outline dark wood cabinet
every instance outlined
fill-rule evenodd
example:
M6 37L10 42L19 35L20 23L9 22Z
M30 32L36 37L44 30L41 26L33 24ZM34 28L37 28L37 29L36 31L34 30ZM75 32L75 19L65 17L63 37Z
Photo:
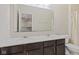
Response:
M52 41L45 41L44 44L44 55L55 55L55 40L50 40Z
M28 55L43 55L43 48L39 49L33 50L28 51Z
M9 55L14 54L21 53L25 50L24 49L23 45L15 45L17 46L13 46L1 48L1 53L4 55Z
M44 55L55 55L55 47L45 47L44 50Z
M3 55L64 55L65 53L65 39L61 39L57 40L53 40L41 42L32 43L20 45L12 46L0 48L0 54Z
M52 41L45 41L44 43L44 47L55 46L55 40L50 40Z
M60 45L56 47L56 51L57 49L56 54L59 55L65 55L65 46L64 45Z
M65 40L63 39L59 40L57 40L56 43L56 54L59 55L65 55Z
M60 45L65 44L65 39L59 39L61 40L56 40L56 45Z
M43 55L43 42L39 42L35 43L32 43L24 45L24 50L29 52L26 53L29 55Z
M33 50L36 49L34 50L38 49L43 48L43 42L38 42L34 43L26 44L24 46L24 50L29 51L29 50Z

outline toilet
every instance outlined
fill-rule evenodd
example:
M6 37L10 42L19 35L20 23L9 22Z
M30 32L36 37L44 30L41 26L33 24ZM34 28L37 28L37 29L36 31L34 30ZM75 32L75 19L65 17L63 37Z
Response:
M66 41L65 47L66 55L79 55L79 46L71 43L69 43L69 39L66 39L65 43Z

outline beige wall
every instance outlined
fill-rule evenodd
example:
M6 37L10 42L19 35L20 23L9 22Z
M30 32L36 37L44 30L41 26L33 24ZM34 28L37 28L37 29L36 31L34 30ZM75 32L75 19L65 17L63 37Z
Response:
M54 4L50 7L53 7L51 9L53 10L54 14L54 33L57 34L68 34L68 24L69 26L68 21L68 5L62 4Z
M10 30L10 6L5 4L0 4L0 38L3 37L1 38L8 37L9 37L9 36L10 32L9 34Z
M54 32L55 34L68 34L68 5L60 5L58 4L58 5L52 5L51 9L52 9L53 12L54 14ZM10 26L11 24L10 24L10 19L9 19L10 17L9 17L10 15L9 14L10 14L10 9L9 9L10 6L9 5L0 5L0 19L1 21L0 22L1 25L0 25L1 29L0 29L0 35L1 37L6 37L9 36L8 34L9 34L10 31ZM14 30L16 32L16 26L15 27L14 29L11 30ZM19 33L16 34L17 36ZM15 20L16 20L16 17L15 17ZM52 28L53 28L53 25L52 25ZM16 25L16 24L13 24ZM12 27L13 25L11 26ZM5 11L5 10L7 10ZM47 12L45 11L45 12ZM12 22L12 23L14 23ZM75 7L74 8L75 8ZM14 13L14 12L13 12ZM15 15L16 16L16 15ZM15 22L16 23L16 22ZM21 33L20 33L21 34ZM15 34L14 34L15 35ZM23 35L23 34L22 35ZM25 34L24 35L25 35Z
M54 28L54 31L53 31L55 34L68 34L68 5L52 5L52 8L51 8L54 14L52 16L54 15L54 27L52 23L52 30ZM10 31L10 28L13 28L11 29L12 32L14 30L14 32L16 32L16 24L15 23L18 23L16 21L12 21L8 18L13 17L8 14L11 14L10 9L9 9L10 6L9 5L0 5L0 19L3 19L3 20L1 20L1 22L0 23L1 25L0 26L2 28L0 29L0 36L5 36L5 37L10 35L8 35ZM16 10L12 9L11 10L14 10L15 12L12 13L12 15L14 14L16 14ZM47 18L48 19L50 18L50 15L49 18L48 18L48 15L46 15L47 17L43 19L46 19ZM39 28L37 26L35 26L37 28L37 30L42 27L39 27ZM50 12L47 11L44 11L44 12L48 12L48 14L50 14ZM14 20L15 19L16 20L16 17L11 18ZM21 35L21 33L18 33L16 34L17 36L18 34ZM13 25L11 25L13 22L15 22ZM32 12L32 10L29 10L29 13L31 11ZM46 20L47 23L48 23L48 20ZM12 23L10 24L10 20ZM14 25L15 27L12 27ZM51 26L48 24L47 27L48 25ZM10 25L12 26L10 27ZM38 12L38 11L35 11ZM42 15L39 15L42 16ZM34 23L35 24L36 22ZM5 10L7 10L5 11ZM41 10L39 12L40 12ZM40 24L40 25L42 25ZM26 10L26 9L25 10ZM35 13L35 12L34 13ZM15 15L16 16L16 15ZM41 18L40 18L41 19ZM45 20L44 20L45 21ZM51 21L51 20L50 20ZM39 21L38 21L39 22ZM40 21L41 22L41 21ZM10 24L10 25L9 25ZM14 35L15 35L15 34ZM23 35L23 34L22 34ZM25 35L25 34L24 35Z

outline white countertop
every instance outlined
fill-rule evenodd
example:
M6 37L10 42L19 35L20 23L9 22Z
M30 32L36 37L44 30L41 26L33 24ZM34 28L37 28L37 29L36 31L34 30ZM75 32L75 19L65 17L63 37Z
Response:
M0 38L0 47L4 47L16 45L25 44L32 43L45 41L52 40L56 40L64 38L66 39L71 38L67 35L52 35L48 36L33 36L26 38Z

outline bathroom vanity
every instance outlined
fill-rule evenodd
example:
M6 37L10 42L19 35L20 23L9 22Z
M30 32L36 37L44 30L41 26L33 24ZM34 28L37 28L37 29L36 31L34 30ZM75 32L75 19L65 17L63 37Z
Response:
M53 33L53 23L54 25L53 20L54 20L53 17L53 11L46 9L39 8L26 5L19 5L15 4L17 5L10 5L10 25L9 23L10 27L10 33L9 31L10 36L7 38L3 38L5 39L0 38L0 54L3 55L64 55L65 53L65 35L52 35ZM33 36L33 35L37 37L28 38L32 36ZM46 35L44 38L43 35ZM53 36L50 36L51 35Z
M65 55L65 38L63 38L59 39L61 38L57 39L46 40L34 42L30 42L26 43L28 42L22 44L20 41L21 44L16 43L16 45L12 44L11 45L11 41L9 46L9 44L5 44L7 45L1 47L0 50L0 54L3 55ZM27 39L26 38L26 40L27 40Z

